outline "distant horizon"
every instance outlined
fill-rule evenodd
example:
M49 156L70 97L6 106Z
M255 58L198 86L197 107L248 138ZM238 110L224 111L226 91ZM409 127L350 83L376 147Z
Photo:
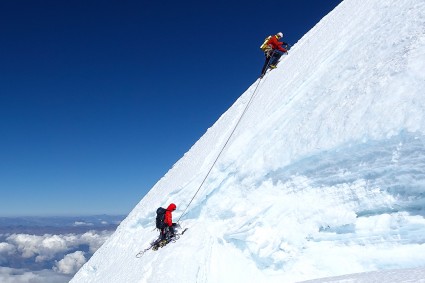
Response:
M79 218L96 217L104 216L105 217L117 217L125 219L128 215L129 214L82 214L80 215L28 215L30 216L18 215L8 216L0 215L0 227L2 225L1 220L8 219L25 219L29 220L34 219L43 219L47 220L51 219L75 219Z
M52 214L44 214L24 215L0 215L0 218L70 218L81 217L102 216L122 216L126 217L129 213L125 214L56 214L58 215Z
M0 219L5 218L53 218L76 218L81 217L79 218L90 217L97 217L101 216L116 217L125 217L129 215L127 214L82 214L78 215L78 214L73 215L69 214L70 215L0 215Z

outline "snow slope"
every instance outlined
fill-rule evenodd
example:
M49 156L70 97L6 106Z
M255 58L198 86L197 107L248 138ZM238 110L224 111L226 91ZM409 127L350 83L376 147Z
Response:
M425 1L418 0L345 0L301 39L282 60L278 68L253 84L146 195L122 223L113 235L78 272L71 282L233 282L293 282L354 273L394 269L425 267L425 28ZM149 251L141 259L134 256L148 245L158 234L154 229L155 209L160 206L166 206L171 202L176 203L178 208L174 215L188 231L181 239L155 252ZM182 214L196 192L229 137L251 98L250 105L205 182L183 216ZM419 268L417 280L424 277L424 270Z
M425 268L421 267L422 268L417 268L389 270L385 270L355 274L345 275L336 277L305 281L301 283L352 283L356 282L360 283L390 283L394 282L403 283L425 283Z

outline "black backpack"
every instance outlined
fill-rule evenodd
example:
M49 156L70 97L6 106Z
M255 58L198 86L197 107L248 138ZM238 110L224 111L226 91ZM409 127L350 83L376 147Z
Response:
M164 220L165 218L166 209L159 207L156 212L157 213L156 220L156 228L161 229L163 229L165 226Z

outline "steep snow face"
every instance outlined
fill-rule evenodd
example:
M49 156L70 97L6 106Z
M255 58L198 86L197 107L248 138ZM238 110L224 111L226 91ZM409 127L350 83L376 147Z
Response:
M412 268L425 265L425 64L425 2L414 0L346 0L324 18L292 48L289 55L284 57L277 68L253 84L235 103L144 197L112 236L79 271L71 282L233 282L291 282L352 273L395 268ZM179 240L155 252L149 251L141 259L134 256L158 236L154 228L155 209L160 206L166 206L171 202L177 203L174 219L181 217L181 226L190 228ZM202 187L199 187L252 97L252 102ZM198 193L184 215L182 213L199 188Z

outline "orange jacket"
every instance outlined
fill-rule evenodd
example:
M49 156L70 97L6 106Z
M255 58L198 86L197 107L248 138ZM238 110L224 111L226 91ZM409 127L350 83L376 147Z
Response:
M272 46L272 49L277 49L283 52L287 52L287 50L281 46L284 44L287 45L285 42L282 42L278 41L277 36L273 36L269 39L268 44Z
M168 207L165 213L165 217L164 222L167 226L172 226L172 210L173 212L176 208L176 205L173 203L171 203Z

